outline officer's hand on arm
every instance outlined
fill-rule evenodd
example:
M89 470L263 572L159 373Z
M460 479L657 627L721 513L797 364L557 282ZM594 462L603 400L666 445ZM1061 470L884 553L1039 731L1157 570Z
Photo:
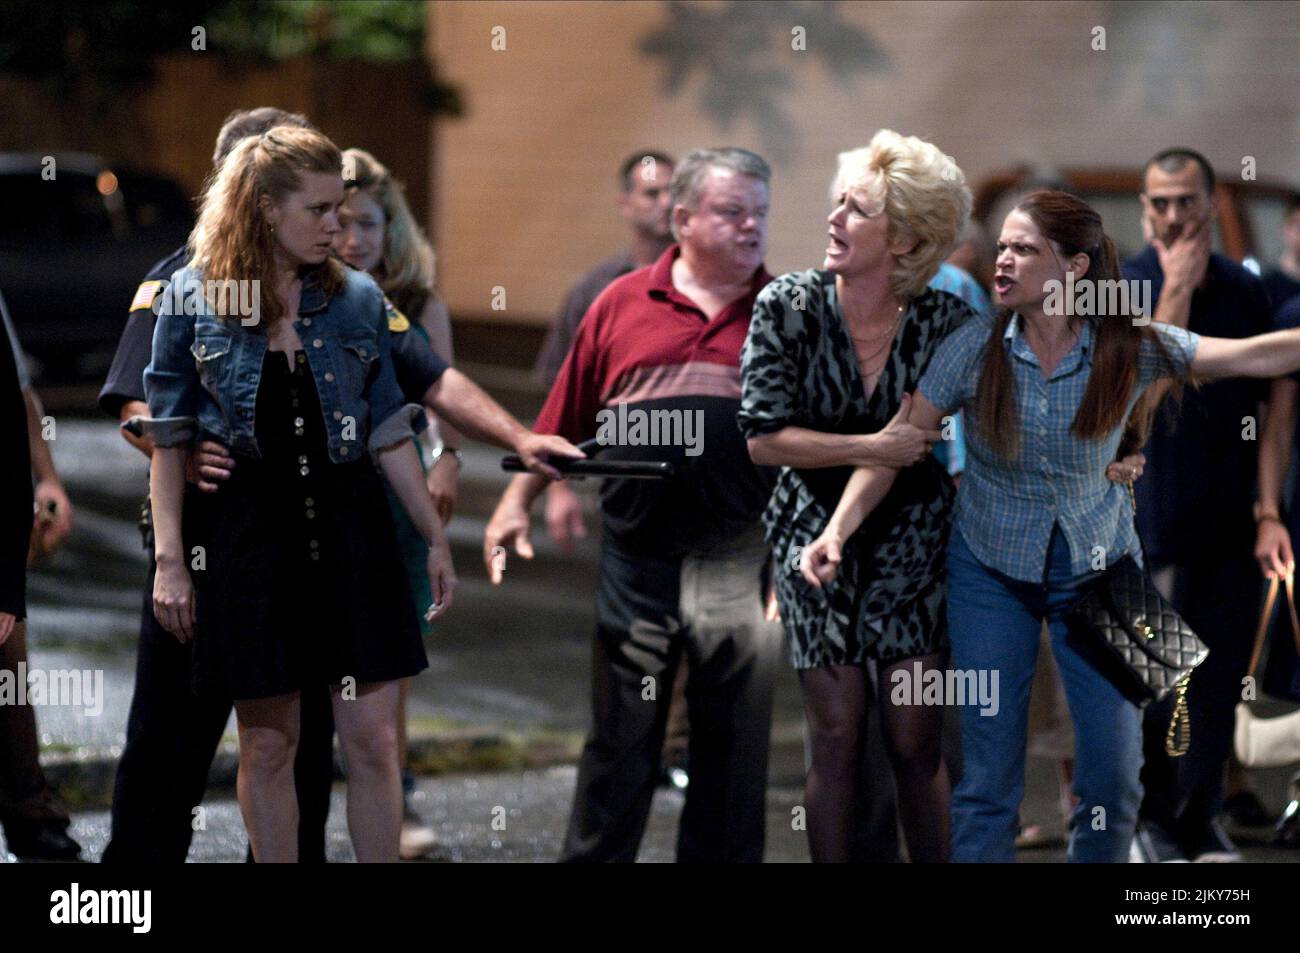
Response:
M214 493L220 488L220 484L229 479L235 463L225 446L215 441L206 440L200 442L187 458L186 467L186 481L195 485L203 492Z
M137 435L124 428L119 428L119 432L128 443L148 457L152 456L154 448L153 440L148 435ZM140 401L128 401L122 404L119 413L120 422L124 423L133 417L141 417L148 418L150 414L147 403Z
M548 533L554 541L558 543L566 553L572 553L574 549L574 540L586 538L587 533L583 515L582 499L564 482L555 482L548 486L545 505L545 516Z

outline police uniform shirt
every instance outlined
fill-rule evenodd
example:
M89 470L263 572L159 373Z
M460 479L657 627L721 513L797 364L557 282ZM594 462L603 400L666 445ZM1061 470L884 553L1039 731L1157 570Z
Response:
M99 406L107 413L117 419L123 405L132 401L145 402L143 374L151 359L151 347L156 316L152 304L158 299L171 275L185 265L188 257L186 248L182 246L152 267L140 285L131 304L127 320L105 383L98 397Z
M119 417L122 406L131 401L145 402L143 374L150 361L156 315L153 306L173 273L183 267L188 259L187 249L182 247L153 266L140 285L132 302L127 321L105 383L99 395L99 405L110 416ZM421 403L429 387L439 379L448 366L420 335L409 333L411 322L385 298L392 341L392 354L399 385L408 402Z

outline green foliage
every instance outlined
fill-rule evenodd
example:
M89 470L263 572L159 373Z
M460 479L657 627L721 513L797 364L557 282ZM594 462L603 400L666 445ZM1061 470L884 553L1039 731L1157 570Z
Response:
M420 0L192 0L179 4L165 0L99 0L94 4L67 0L0 0L0 71L32 77L62 95L77 89L94 100L107 103L120 91L149 82L157 55L165 53L209 54L269 64L300 57L372 63L423 63L426 4ZM416 92L429 114L460 115L464 108L458 89L429 76ZM203 52L195 50L195 27L203 27Z
M314 56L368 62L398 62L421 59L426 11L424 3L412 0L233 0L217 4L207 21L210 48L222 52L275 61L304 56Z

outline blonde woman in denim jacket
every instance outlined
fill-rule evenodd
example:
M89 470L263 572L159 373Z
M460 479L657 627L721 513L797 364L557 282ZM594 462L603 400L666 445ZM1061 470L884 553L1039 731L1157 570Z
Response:
M421 408L403 404L392 366L383 296L372 280L329 259L343 193L340 150L313 130L279 127L238 144L210 181L190 244L193 262L173 276L161 309L145 381L155 447L150 480L158 566L153 603L158 620L182 641L193 641L195 691L222 691L235 699L241 755L237 794L257 862L296 861L297 808L293 776L301 689L324 680L332 684L334 714L349 777L348 824L358 861L397 861L402 804L397 741L399 680L427 668L387 505L373 457L430 547L427 565L436 615L449 607L456 582L445 535L433 509L411 438L424 419ZM235 462L231 477L214 495L188 492L184 477L186 453L197 438L226 444Z

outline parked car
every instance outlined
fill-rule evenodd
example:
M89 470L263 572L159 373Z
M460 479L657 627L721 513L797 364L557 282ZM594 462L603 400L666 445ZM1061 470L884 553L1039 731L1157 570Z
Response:
M184 242L193 224L192 205L179 185L163 176L110 165L99 157L78 153L0 153L0 284L23 349L33 358L33 369L41 382L90 378L106 371L138 282L153 264Z
M1017 198L1027 188L1043 182L1056 183L1088 202L1101 214L1108 233L1115 241L1122 260L1140 251L1145 243L1142 236L1140 194L1142 183L1141 170L1108 170L1093 168L1054 169L1049 172L1023 167L985 177L975 190L973 218L985 228L990 239L995 241L1001 224ZM1242 181L1239 175L1216 174L1218 210L1214 234L1214 248L1257 272L1273 265L1281 254L1281 227L1288 198L1298 190L1275 182ZM979 275L980 280L987 282L992 275Z

